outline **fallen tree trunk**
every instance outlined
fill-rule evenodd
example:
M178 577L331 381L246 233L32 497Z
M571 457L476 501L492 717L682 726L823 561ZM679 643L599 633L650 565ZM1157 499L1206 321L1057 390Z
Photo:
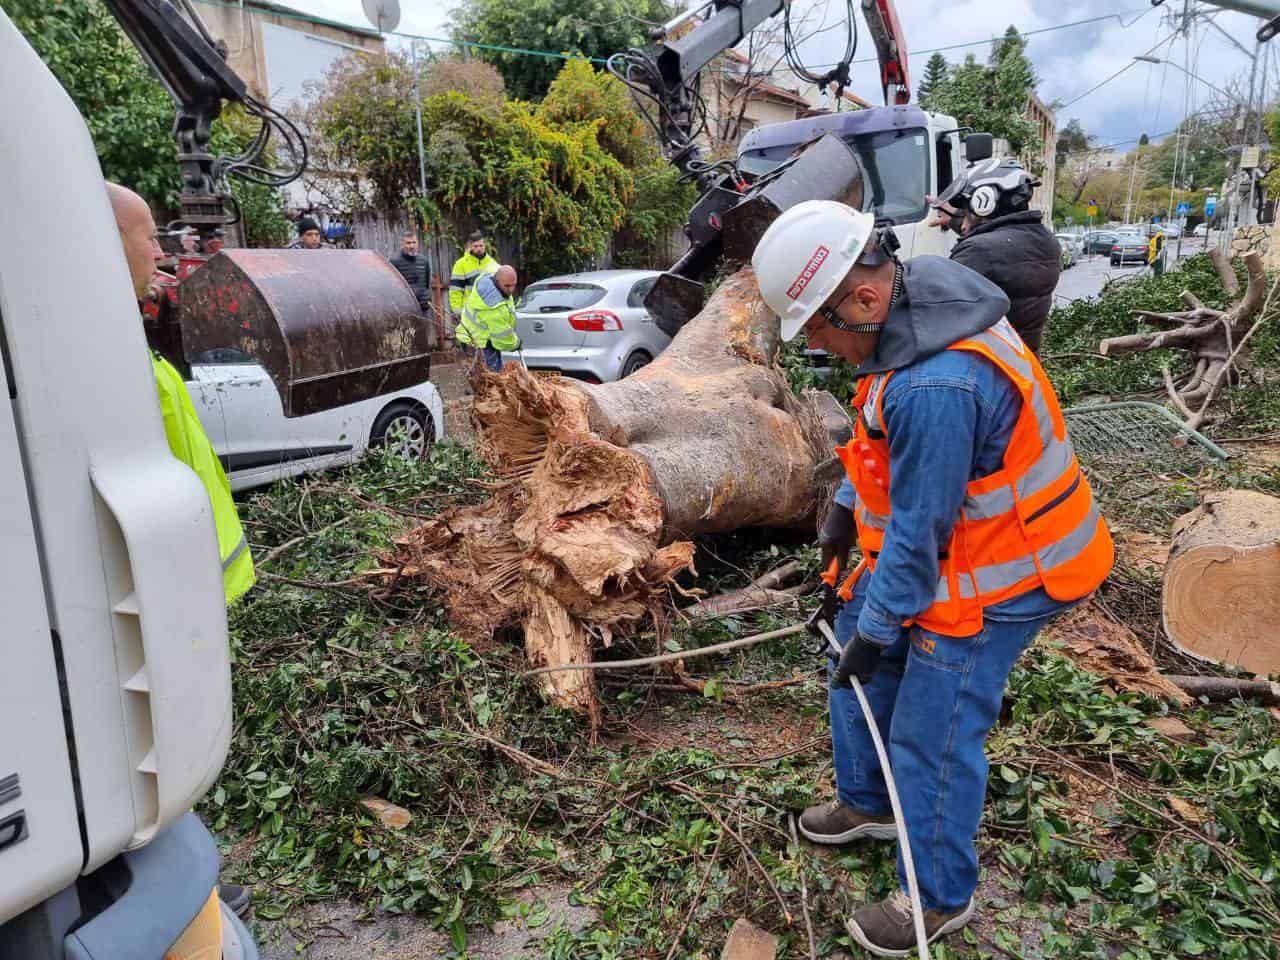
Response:
M1236 375L1235 364L1247 362L1247 341L1252 332L1252 319L1264 307L1265 277L1261 255L1255 252L1245 257L1248 281L1244 296L1227 311L1208 308L1188 290L1181 295L1189 310L1179 313L1161 314L1138 310L1133 313L1150 322L1172 325L1173 329L1108 338L1100 342L1099 353L1108 357L1163 348L1176 348L1192 352L1196 359L1195 369L1180 385L1165 367L1166 388L1172 402L1183 414L1192 430L1200 427L1218 391ZM1234 297L1240 290L1227 256L1215 249L1210 254L1228 295Z
M1207 496L1202 506L1176 520L1169 557L1164 569L1162 613L1166 633L1179 648L1198 658L1237 665L1263 675L1280 671L1280 543L1280 500L1254 491L1230 490Z
M474 413L480 451L505 482L485 504L446 513L398 541L400 577L422 577L444 590L453 623L475 637L514 625L523 627L527 658L532 666L590 662L594 645L610 645L615 634L629 634L650 614L661 624L675 576L693 565L692 535L756 526L792 527L810 523L840 474L831 449L848 435L849 420L830 395L814 392L797 399L775 362L780 345L777 320L763 304L749 268L726 279L704 307L654 362L622 381L592 387L572 380L540 380L515 364L496 376L480 370L476 375ZM592 671L561 671L539 675L552 702L597 717Z

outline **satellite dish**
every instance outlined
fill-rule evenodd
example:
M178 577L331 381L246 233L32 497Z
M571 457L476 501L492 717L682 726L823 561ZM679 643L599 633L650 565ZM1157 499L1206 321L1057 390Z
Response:
M399 24L401 14L398 0L362 0L362 6L368 20L382 33L394 31Z

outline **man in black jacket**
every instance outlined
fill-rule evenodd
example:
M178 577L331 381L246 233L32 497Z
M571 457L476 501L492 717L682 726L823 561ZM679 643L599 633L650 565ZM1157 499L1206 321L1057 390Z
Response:
M962 238L953 249L950 258L982 275L998 286L1011 301L1008 319L1034 353L1039 353L1044 326L1050 312L1061 269L1061 249L1059 243L1042 222L1042 213L1028 208L1035 182L1015 158L994 158L977 164L958 178L934 203L940 227L957 229Z
M429 314L431 304L430 283L430 268L428 258L419 252L419 241L416 231L406 231L402 237L400 252L390 259L391 264L399 271L417 298L421 312L425 316Z

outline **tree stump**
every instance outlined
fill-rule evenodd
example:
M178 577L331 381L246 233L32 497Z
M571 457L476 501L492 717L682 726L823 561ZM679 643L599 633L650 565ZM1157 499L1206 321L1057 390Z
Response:
M1180 649L1201 659L1237 665L1263 675L1280 671L1280 499L1251 491L1231 490L1209 495L1200 507L1176 520L1169 558L1165 566L1162 597L1162 610L1165 632Z
M704 307L655 361L624 380L592 387L569 379L539 379L515 364L496 375L476 372L474 414L480 451L503 481L484 505L450 511L398 541L400 577L422 577L444 591L453 624L473 637L518 624L523 628L527 658L533 667L590 662L594 645L609 646L615 634L630 634L649 615L661 625L677 573L693 567L692 536L753 526L795 527L811 522L841 474L832 447L848 438L850 421L829 394L814 392L797 399L775 362L780 345L777 319L764 305L749 267L726 279ZM593 671L560 671L539 675L545 693L554 703L598 718Z

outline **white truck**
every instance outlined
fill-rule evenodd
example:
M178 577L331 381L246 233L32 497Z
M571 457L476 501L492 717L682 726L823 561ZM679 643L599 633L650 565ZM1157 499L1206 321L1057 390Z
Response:
M668 158L702 191L685 224L690 247L657 281L644 301L660 329L672 336L703 306L703 282L714 274L722 258L748 261L756 242L777 213L807 199L837 200L873 213L879 225L892 225L904 259L924 254L946 255L955 241L954 233L927 227L931 216L926 197L939 195L966 164L992 156L993 139L989 133L966 133L951 116L929 113L910 103L907 43L893 0L861 0L861 10L876 50L885 107L810 117L756 127L743 136L734 161L707 162L699 135L699 73L754 30L788 9L787 0L701 0L653 33L654 45L617 53L608 61L611 72L632 90L638 103L657 105L651 121ZM847 61L819 79L840 91L849 81Z
M424 320L404 279L383 260L370 267L366 251L330 251L318 258L293 251L249 250L218 253L178 284L175 313L162 312L145 329L90 133L69 96L0 8L0 347L5 403L0 413L0 598L10 622L0 678L0 960L255 960L258 951L245 927L215 897L220 859L212 837L191 810L218 777L232 736L230 658L219 549L208 495L194 472L172 455L163 428L149 347L182 367L209 351L242 351L266 370L290 419L362 402L426 379L430 359ZM249 95L187 4L185 16L166 0L104 0L176 101L183 220L208 237L228 222L223 162L208 153L210 126L226 100L240 102L276 134L291 133L292 179L305 169L306 145L288 122ZM67 224L74 224L77 253L72 277L67 274Z
M3 960L160 959L205 905L217 882L219 857L211 836L190 811L220 773L231 735L231 686L226 614L210 502L198 478L171 455L164 435L142 325L94 146L77 108L4 13L0 10L0 335L6 403L0 414L0 570L0 595L10 624L0 676L0 719L8 733L0 744L0 956ZM256 947L234 916L224 910L223 960L256 957ZM67 223L76 223L76 282L66 282Z

